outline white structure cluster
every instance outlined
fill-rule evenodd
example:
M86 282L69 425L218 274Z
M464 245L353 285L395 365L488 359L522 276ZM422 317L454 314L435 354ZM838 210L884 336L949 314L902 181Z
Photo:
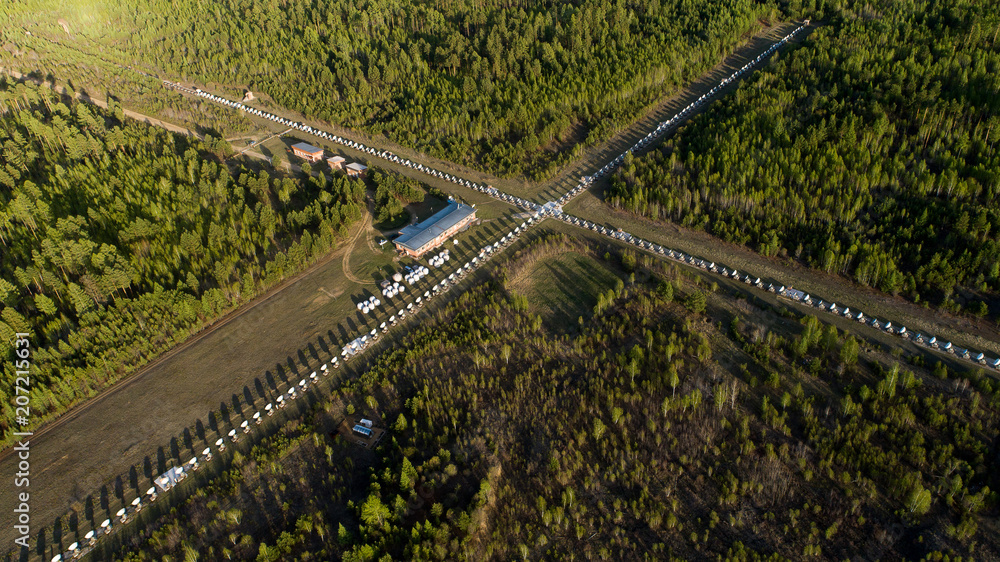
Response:
M426 267L422 265L418 265L418 266L411 268L404 277L405 282L410 285L414 285L429 274L430 270Z
M376 307L380 306L382 303L376 296L372 296L364 301L357 303L357 309L364 314L368 314L371 312L375 311Z
M612 229L563 213L561 206L597 179L623 163L626 154L645 147L732 81L768 56L808 25L808 21L682 110L593 175L583 177L575 188L558 200L541 205L504 193L489 185L476 183L398 156L389 151L377 149L207 92L164 80L166 86L299 130L306 133L486 194L534 213L527 220L491 244L484 246L476 257L458 267L425 292L395 312L378 326L354 338L315 371L300 380L239 425L215 441L216 451L225 451L227 441L238 442L241 434L249 434L253 426L262 424L262 415L270 416L304 394L308 387L316 382L318 375L327 376L329 372L362 352L378 339L380 330L384 333L477 268L543 218L552 216L678 261L736 279L742 279L737 272L674 250L642 240L624 231ZM868 322L874 327L911 338L917 342L1000 369L1000 359L987 359L984 354L956 348L935 338L908 334L905 328L895 328L890 324L866 319L861 312L855 313L820 302L825 310ZM147 503L155 501L159 493L169 491L204 462L213 460L212 447L206 447L199 456L194 456L184 465L174 467L156 479L145 495ZM71 544L67 552L54 556L53 561L83 556L102 534L110 532L113 527L111 519L106 519L99 528L88 532L84 538L88 545ZM116 516L122 523L144 506L143 497L136 497L130 507L120 509ZM383 297L392 298L405 291L402 278L382 287ZM404 279L411 286L430 273L429 269L421 265L411 269ZM807 304L812 303L808 294L796 299L793 290L769 284L768 290ZM356 304L359 311L365 314L374 313L382 303L376 296ZM430 259L430 265L441 269L450 259L450 253L446 250ZM743 275L743 282L763 288L763 281Z
M95 546L98 539L114 531L118 525L126 523L133 515L138 513L147 505L156 501L160 495L176 487L192 473L199 470L203 463L213 460L213 447L209 446L183 464L169 468L166 472L153 479L153 485L133 499L130 504L119 509L113 518L106 519L96 528L87 532L83 538L83 542L72 542L65 552L55 555L51 560L58 561L77 559L84 556ZM249 434L254 426L262 424L262 414L273 415L275 408L274 403L268 403L263 409L255 412L249 417L245 417L239 425L230 429L224 437L219 437L214 443L214 449L220 452L226 449L227 441L239 442L240 433ZM292 384L286 394L279 395L276 400L279 408L284 407L288 400L298 396L313 383L317 380L317 372L313 371L309 376L301 379L297 386ZM329 363L323 365L321 369L325 377L329 368ZM331 362L336 368L337 362L336 356Z
M379 149L294 121L267 112L196 88L190 88L174 82L163 80L165 86L213 101L221 104L359 151L486 194L529 211L545 211L543 215L550 216L561 214L561 207L587 187L596 179L602 177L621 165L628 153L644 148L653 142L728 85L768 57L809 25L809 19L793 31L726 78L708 92L689 104L667 121L661 122L658 127L592 175L582 177L578 185L556 201L548 203L544 210L542 205L500 191L490 185L477 183L396 155L389 151Z
M445 250L432 257L429 260L429 264L434 267L437 268L443 267L445 263L450 260L450 250Z
M953 354L957 357L1000 370L1000 358L987 357L985 353L960 348L929 335L914 333L889 321L868 317L860 311L815 299L807 294L697 257L644 240L620 229L610 228L562 212L562 206L594 181L619 167L628 153L646 147L733 81L762 61L810 24L806 21L752 61L742 67L667 121L661 122L656 129L591 176L584 176L576 187L557 200L541 205L504 193L489 185L475 183L374 148L196 89L192 89L164 80L165 85L302 131L319 137L475 190L532 212L524 222L492 243L482 247L478 255L446 275L432 287L405 303L375 328L363 332L348 343L317 370L301 380L240 425L243 433L250 433L251 424L260 425L262 413L269 416L303 394L310 384L316 382L318 372L324 376L366 349L391 328L481 265L539 221L550 216L626 243L642 250L774 293L781 297L859 322L936 350ZM405 291L402 281L412 286L431 272L427 267L420 265L409 270L406 276L383 284L382 293L385 298L394 298ZM165 492L200 465L197 455L184 465L164 474ZM375 313L382 302L373 296L356 305L363 314ZM96 530L88 532L85 538L91 546L99 535L110 531L112 525L109 518ZM429 259L429 266L444 268L451 254L446 250ZM117 515L123 523L128 515L142 509L142 498L135 498L131 510L121 509ZM52 560L81 556L83 552L78 543L72 543L68 552ZM212 459L212 450L207 446L199 457L206 463ZM147 491L147 502L156 500L156 486ZM226 438L215 441L216 450L223 451L226 446ZM234 443L240 438L234 427L227 436Z
M399 282L393 281L391 282L383 282L382 293L384 297L388 298L392 298L396 297L400 293L405 292L405 287Z

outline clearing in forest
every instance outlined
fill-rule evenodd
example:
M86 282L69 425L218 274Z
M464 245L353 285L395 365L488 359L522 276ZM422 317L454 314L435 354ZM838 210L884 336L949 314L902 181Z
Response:
M543 259L530 266L528 271L513 283L511 290L528 298L529 310L533 313L540 314L547 325L557 331L564 331L570 326L576 326L579 316L589 316L597 303L599 295L615 287L618 277L603 264L591 257L575 252L569 252Z

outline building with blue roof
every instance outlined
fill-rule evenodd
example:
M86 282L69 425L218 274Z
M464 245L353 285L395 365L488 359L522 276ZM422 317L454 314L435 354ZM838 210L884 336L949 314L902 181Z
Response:
M450 200L446 207L420 223L403 228L394 242L397 248L411 257L418 258L441 245L450 237L476 219L476 208Z

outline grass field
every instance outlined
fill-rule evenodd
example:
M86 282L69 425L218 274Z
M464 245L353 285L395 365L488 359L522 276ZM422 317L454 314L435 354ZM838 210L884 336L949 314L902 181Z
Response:
M523 275L512 284L512 290L527 297L530 311L541 315L546 325L555 331L562 332L577 325L579 316L589 317L600 294L614 288L617 277L613 272L593 258L574 252L538 261Z

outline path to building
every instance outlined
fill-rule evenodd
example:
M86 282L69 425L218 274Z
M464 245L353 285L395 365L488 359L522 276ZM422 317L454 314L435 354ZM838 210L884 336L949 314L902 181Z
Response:
M358 229L352 236L347 245L347 249L344 254L342 262L342 266L344 274L349 280L360 285L376 285L376 281L367 281L357 277L352 272L350 266L350 257L354 249L359 238L364 235L367 235L372 226L372 215L366 210ZM371 242L369 236L369 247L371 247Z

